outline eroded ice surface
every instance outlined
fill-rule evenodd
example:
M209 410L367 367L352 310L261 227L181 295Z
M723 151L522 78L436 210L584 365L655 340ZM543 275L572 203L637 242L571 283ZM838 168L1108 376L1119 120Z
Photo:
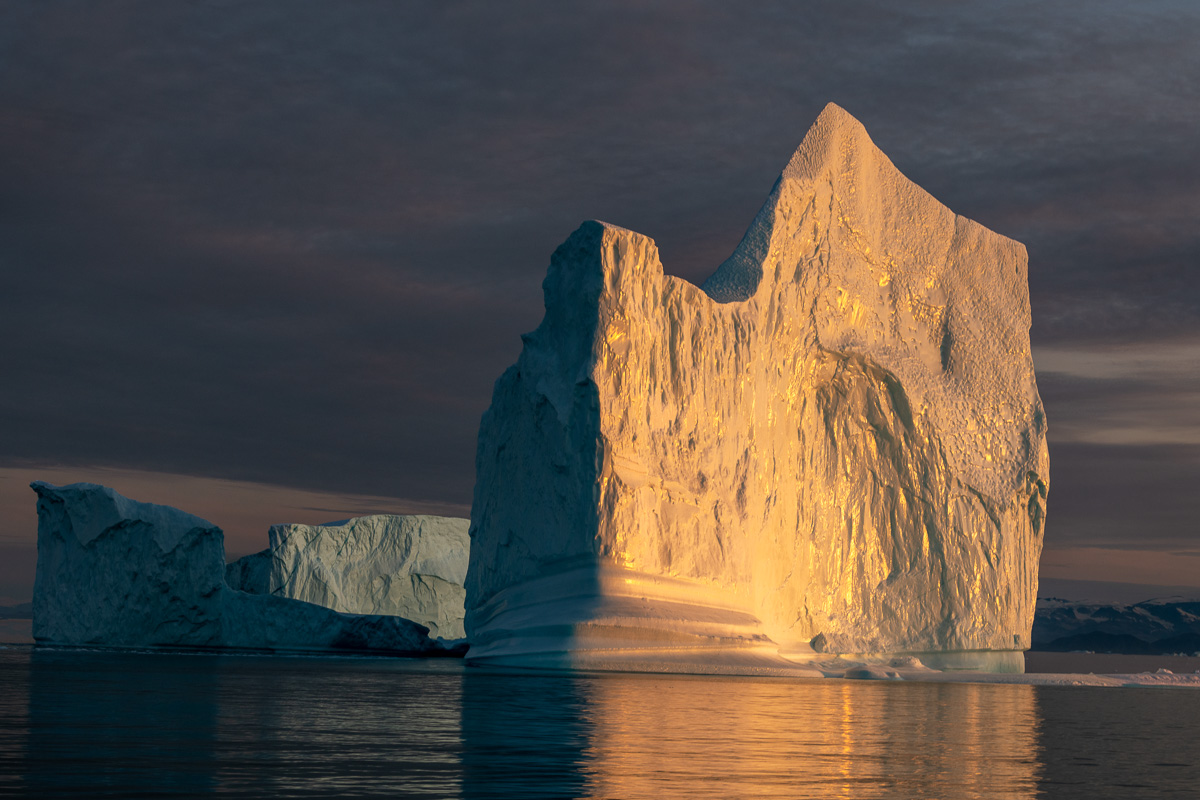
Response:
M248 648L279 650L367 650L428 653L442 649L422 626L399 617L343 614L312 604L284 598L246 594L226 586L223 533L218 526L175 508L133 501L106 487L83 483L60 487L37 481L31 485L38 497L38 559L33 602L33 636L41 644L153 647Z
M430 635L450 639L463 639L464 587L470 544L467 519L420 515L374 515L321 525L288 524L271 526L268 549L229 564L225 577L230 585L245 591L306 601L347 613L397 615L430 628Z
M466 621L474 660L564 666L718 662L769 669L830 653L973 653L991 669L1020 670L1033 616L1048 480L1045 420L1033 373L1025 247L952 212L902 175L847 112L830 104L796 151L739 247L702 288L663 274L656 246L648 237L604 223L587 222L555 251L544 285L546 313L516 362L498 381L479 436Z

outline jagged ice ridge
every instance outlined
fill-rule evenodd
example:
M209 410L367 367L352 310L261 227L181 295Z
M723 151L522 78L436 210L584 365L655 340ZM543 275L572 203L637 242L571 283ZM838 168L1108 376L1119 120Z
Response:
M465 618L472 660L534 665L770 671L817 653L940 653L995 669L1020 670L1030 641L1048 486L1046 424L1030 354L1027 258L1024 246L955 214L901 174L850 114L832 104L824 110L785 169L738 248L701 288L665 274L651 239L606 223L586 222L555 252L544 284L546 315L497 384L479 434Z

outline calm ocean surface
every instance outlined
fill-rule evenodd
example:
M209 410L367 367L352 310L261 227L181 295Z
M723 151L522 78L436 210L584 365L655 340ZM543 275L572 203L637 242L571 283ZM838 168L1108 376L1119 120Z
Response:
M1183 689L1122 689L623 675L502 674L464 667L460 661L41 651L16 646L0 651L0 796L144 797L223 795L252 797L685 798L1119 798L1200 797L1200 692Z

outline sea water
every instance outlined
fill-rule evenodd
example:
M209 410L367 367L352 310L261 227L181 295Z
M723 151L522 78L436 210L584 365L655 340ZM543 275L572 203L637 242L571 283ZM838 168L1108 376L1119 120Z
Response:
M1200 791L1200 693L1194 690L697 677L675 675L508 673L465 667L462 661L98 652L12 647L0 651L0 795L37 797L160 797L164 796L510 798L997 798L1196 797Z

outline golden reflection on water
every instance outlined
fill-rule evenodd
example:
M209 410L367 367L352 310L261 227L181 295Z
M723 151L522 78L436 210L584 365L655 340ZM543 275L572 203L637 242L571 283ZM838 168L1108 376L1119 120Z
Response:
M829 681L725 680L627 675L617 679L591 679L578 686L586 699L584 725L589 743L581 760L586 798L684 797L963 798L1036 796L1038 719L1033 687L1016 685L908 684Z

